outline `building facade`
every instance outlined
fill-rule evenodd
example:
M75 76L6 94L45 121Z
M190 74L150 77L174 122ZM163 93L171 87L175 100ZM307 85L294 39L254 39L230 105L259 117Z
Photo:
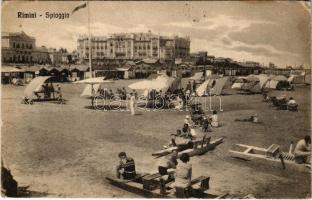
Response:
M37 47L33 50L32 54L33 58L33 62L36 63L43 64L50 63L51 61L49 55L48 49L44 46L40 46L42 47Z
M33 62L33 57L32 52L34 51L35 47L35 38L30 36L29 36L22 31L23 32L17 33L2 33L1 43L2 45L2 62L25 63L29 63Z
M49 48L48 51L49 58L51 63L53 64L57 64L62 63L62 52L57 50L54 48Z
M149 31L148 33L121 33L109 35L108 37L103 36L97 37L92 37L91 41L92 55L92 59L141 59L150 58L166 60L173 60L176 58L188 58L190 49L190 39L176 36L174 37L170 37L162 36L154 34ZM82 60L87 60L89 57L89 46L88 37L83 36L78 39L78 47L77 47L79 59Z

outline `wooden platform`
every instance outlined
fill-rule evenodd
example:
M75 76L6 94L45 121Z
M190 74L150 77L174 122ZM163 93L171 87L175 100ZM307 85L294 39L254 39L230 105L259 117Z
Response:
M281 152L279 149L279 145L273 144L270 147L266 148L257 147L243 144L236 144L236 147L240 148L242 150L231 150L229 151L231 156L235 158L240 158L240 159L257 161L258 160L264 160L269 161L269 163L273 165L282 169L289 170L295 170L303 172L311 173L311 166L303 164L299 164L295 162L294 155L290 153L286 152Z
M205 138L193 141L193 148L183 150L178 153L178 157L185 153L189 154L189 156L201 155L207 152L212 150L217 146L222 143L224 138L222 137L212 141L210 137L206 138ZM164 156L169 154L176 150L178 150L180 149L176 146L172 147L170 147L156 152L151 155L156 157L156 158Z
M132 192L138 195L149 198L175 198L180 197L182 198L178 188L177 191L173 186L173 181L168 182L164 183L161 175L157 173L155 174L151 174L137 175L137 178L130 180L123 180L111 177L105 177L111 184L130 192ZM220 197L224 198L230 195L226 193L222 194L213 194L206 192L209 188L209 183L210 177L201 176L192 180L192 188L190 193L190 197L199 198L220 198Z

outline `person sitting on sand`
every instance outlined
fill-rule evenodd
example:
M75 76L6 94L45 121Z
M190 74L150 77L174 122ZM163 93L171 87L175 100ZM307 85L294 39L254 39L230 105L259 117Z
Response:
M220 124L218 120L217 110L216 112L214 109L213 114L210 118L212 128L213 127L220 127Z
M186 115L184 120L184 124L188 124L189 127L190 125L191 127L192 123L190 119L190 116L188 115Z
M136 175L135 164L134 160L130 157L127 157L126 153L125 152L121 152L118 154L119 160L120 158L120 163L117 167L117 177L120 178L128 180L131 179L135 178Z
M181 136L185 137L189 137L190 136L190 132L191 132L190 128L188 124L184 124L183 128L182 129L182 135Z
M196 124L200 124L203 118L203 117L205 114L203 110L199 104L195 104L191 106L191 117L192 121Z
M202 126L202 130L205 132L210 132L211 131L209 127L210 125L210 123L207 117L205 116L203 117Z
M166 148L174 146L177 146L175 141L176 137L181 137L182 135L182 133L180 129L177 129L175 134L171 134L171 140L168 145L169 146L164 146L162 147Z
M311 164L311 137L308 135L307 134L304 138L304 139L299 140L297 144L296 145L295 150L294 148L295 161L300 164L304 163Z
M58 83L56 86L57 86L57 91L56 91L58 95L58 99L61 100L62 98L62 94L61 87Z
M270 99L270 98L267 92L263 92L263 100L264 102L268 102Z
M290 97L289 101L287 103L287 109L291 111L296 111L298 106L297 102L295 101L293 97Z

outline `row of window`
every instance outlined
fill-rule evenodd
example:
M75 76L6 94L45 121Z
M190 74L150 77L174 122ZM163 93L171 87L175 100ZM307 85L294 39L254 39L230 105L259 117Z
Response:
M15 48L20 49L18 48L25 49L32 49L32 44L24 43L26 44L23 43L19 44L21 43L16 43L14 41L12 45L14 49Z
M3 61L16 62L20 62L18 61L25 62L30 62L34 59L32 58L34 57L30 56L19 55L15 56L15 55L8 58L4 57L3 56Z

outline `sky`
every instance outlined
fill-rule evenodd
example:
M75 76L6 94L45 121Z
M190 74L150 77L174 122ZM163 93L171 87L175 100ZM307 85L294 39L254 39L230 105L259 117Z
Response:
M311 20L310 2L280 1L198 1L186 2L180 1L160 2L150 1L152 2L122 1L113 2L107 1L93 1L89 3L91 35L104 36L111 33L130 32L146 32L150 30L154 33L164 35L170 35L189 36L191 40L191 52L202 51L207 51L209 55L213 55L217 57L229 57L238 61L256 61L266 65L271 61L280 67L288 65L297 66L302 65L306 68L310 68L311 52L310 46L311 30L310 24ZM15 1L11 2L2 2L1 26L2 32L17 32L22 30L27 34L35 37L37 47L42 45L55 48L65 47L70 51L77 49L77 38L81 35L88 33L88 8L82 9L71 15L72 10L85 2L79 1L27 1L29 2ZM55 13L62 13L66 12L70 14L69 19L48 19L44 17L46 12ZM17 18L17 12L37 12L37 17L40 13L44 16L34 19L23 19Z

